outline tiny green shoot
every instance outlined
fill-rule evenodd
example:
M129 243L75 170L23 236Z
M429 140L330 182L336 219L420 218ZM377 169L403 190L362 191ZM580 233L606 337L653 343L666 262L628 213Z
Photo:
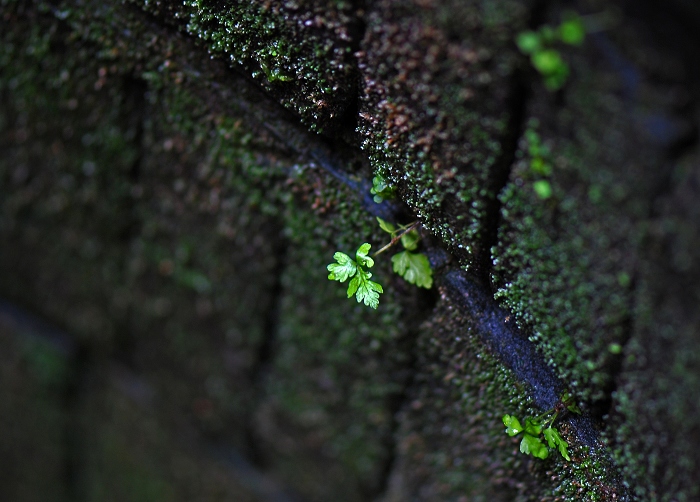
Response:
M381 254L400 242L404 250L395 254L392 259L393 270L408 282L417 286L430 289L433 283L432 270L426 254L416 252L421 239L418 221L405 225L400 224L396 225L377 217L377 221L381 229L391 235L390 242L375 252L373 256ZM374 309L378 308L379 296L383 291L382 285L370 280L372 276L368 269L374 266L374 260L369 255L371 244L365 242L356 250L355 259L342 252L336 252L333 257L335 261L327 266L329 280L335 280L343 283L350 279L347 290L348 299L355 295L357 300ZM386 199L394 196L394 188L388 185L384 178L378 175L373 178L373 186L371 193L375 195L374 200L379 203Z
M433 281L431 268L427 257L424 253L413 252L417 249L420 239L420 235L415 228L416 223L409 225L399 225L398 229L392 224L385 221L378 217L377 218L380 228L391 235L392 240L388 246L392 245L400 241L405 250L395 254L392 258L393 271L403 277L406 281L419 287L430 289ZM384 250L384 248L376 253L378 254Z
M529 164L530 170L535 177L540 178L534 181L532 185L535 194L541 199L545 200L551 198L554 193L552 185L546 178L552 174L553 169L550 150L542 141L537 131L537 120L531 120L524 132L524 137L527 143L527 153L530 158Z
M570 394L565 391L556 407L536 417L526 417L522 422L515 416L506 414L502 418L506 434L512 437L522 434L520 452L545 460L550 454L549 449L557 449L562 457L568 461L572 460L568 453L568 444L553 424L564 410L581 415L581 411Z
M370 193L374 195L373 199L375 203L380 203L385 200L389 200L395 198L395 191L394 187L390 186L386 179L380 175L374 176L372 181L373 185L371 189L370 188Z
M284 82L292 80L292 78L281 73L279 68L270 68L262 59L259 63L262 70L266 77L269 82Z
M580 46L584 41L586 30L581 17L574 13L567 13L566 18L557 28L548 25L542 26L538 31L526 31L519 33L516 39L516 44L522 53L529 56L532 66L542 75L547 90L556 91L563 87L570 72L569 66L563 59L559 51L553 46L558 43L576 46Z
M372 255L377 256L400 242L405 250L395 254L392 258L393 270L411 284L428 289L432 288L432 271L427 257L423 253L413 252L418 246L420 235L416 229L418 223L396 226L377 217L380 227L392 236L391 241ZM374 265L374 259L369 256L370 244L365 242L355 253L355 259L342 252L336 252L333 257L335 261L326 267L329 272L328 279L343 283L351 278L347 291L348 299L355 295L358 302L362 302L369 307L377 309L379 301L379 294L383 293L383 288L379 283L369 280L372 276L368 269Z
M374 261L368 254L371 247L370 243L365 243L360 246L356 252L354 260L346 254L341 252L335 252L334 257L336 263L329 264L326 269L329 271L328 280L336 280L342 283L351 278L347 291L348 299L355 295L358 303L361 302L370 307L376 309L379 302L379 294L383 293L383 289L381 285L371 280L372 274L367 270L374 265Z
M533 183L533 189L540 199L549 199L552 195L552 188L550 183L546 180L538 180Z

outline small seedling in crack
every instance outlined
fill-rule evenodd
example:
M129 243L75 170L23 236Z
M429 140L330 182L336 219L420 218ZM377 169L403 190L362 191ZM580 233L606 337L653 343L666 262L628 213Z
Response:
M570 394L566 391L561 397L560 401L555 407L536 417L525 417L522 422L516 416L505 414L502 419L506 428L505 432L511 437L521 434L523 435L520 445L520 451L525 454L529 454L537 458L546 459L549 455L549 448L557 449L562 457L569 461L571 460L568 451L568 444L553 425L559 416L566 411L581 415L581 411Z
M553 194L552 186L548 178L552 175L553 167L551 157L551 153L548 147L544 145L537 131L538 124L538 120L534 119L529 121L528 125L524 133L524 136L527 143L527 153L530 158L530 169L533 175L539 178L533 182L533 188L537 196L541 199L549 199Z
M400 243L405 249L392 257L393 270L411 284L429 289L433 286L432 271L427 257L422 253L415 252L421 238L417 228L420 223L414 222L408 225L400 225L396 226L377 217L378 222L381 228L391 235L391 241L372 255L376 257ZM355 253L355 259L342 252L336 252L333 257L335 261L327 266L329 280L336 280L342 283L351 278L347 291L348 299L355 295L357 301L375 309L379 306L379 296L383 291L383 287L378 283L370 280L373 274L367 270L374 266L374 259L368 255L372 245L368 243L363 243Z
M374 261L368 254L371 247L370 243L365 243L360 246L356 252L354 260L346 254L341 252L335 252L334 257L336 263L329 264L327 268L329 272L328 280L336 280L342 283L351 278L347 291L348 299L355 295L358 302L363 301L365 305L377 309L379 301L379 294L383 293L382 285L370 280L372 273L367 270L374 265Z
M400 243L404 250L395 254L391 259L393 270L408 282L417 286L431 289L433 280L431 267L426 255L417 251L421 237L418 229L420 224L416 221L406 225L391 223L377 217L380 228L392 236L390 241L371 256L380 255ZM379 296L383 291L383 287L378 283L371 280L373 274L368 270L374 266L374 259L368 255L372 245L364 242L357 250L354 258L340 251L336 252L333 257L335 261L326 267L329 272L328 279L343 283L350 279L347 290L348 299L355 296L358 303L362 302L369 307L377 309L379 301ZM384 200L394 197L394 188L390 186L382 176L378 175L374 177L371 192L374 196L375 202L380 203Z
M377 217L380 228L391 235L391 242L377 252L379 254L399 242L401 242L404 250L392 256L392 264L393 270L411 284L428 289L432 288L432 270L426 255L415 251L420 240L420 236L417 230L418 223L415 222L409 225L398 225L398 228L392 224Z

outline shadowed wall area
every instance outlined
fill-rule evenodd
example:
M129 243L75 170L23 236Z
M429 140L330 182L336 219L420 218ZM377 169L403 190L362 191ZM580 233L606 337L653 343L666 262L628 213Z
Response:
M0 501L32 502L230 500L238 502L694 501L699 499L700 445L700 143L700 11L693 1L395 0L221 1L119 0L0 0ZM346 286L327 279L335 251L351 255L365 242L375 251L391 240L376 219L417 229L415 248L432 266L432 288L419 288L392 271L392 252L376 256L371 278L384 288L376 310L347 297ZM549 432L504 427L503 417L547 417ZM521 440L542 444L544 458L522 453ZM369 193L378 180L391 188L383 201Z

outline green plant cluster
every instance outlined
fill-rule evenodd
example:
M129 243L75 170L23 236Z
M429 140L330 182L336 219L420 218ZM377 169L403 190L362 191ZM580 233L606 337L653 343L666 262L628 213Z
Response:
M563 43L568 45L579 46L583 43L586 31L580 16L574 13L569 13L564 21L557 27L546 25L535 31L524 31L517 36L516 43L522 54L529 55L533 67L543 76L545 85L550 91L555 91L563 87L570 72L569 66L563 59L560 53L554 46L558 43Z
M391 246L398 238L405 250L395 254L392 258L393 271L398 274L411 284L428 289L432 288L432 271L426 254L415 252L421 237L415 228L416 224L406 225L401 225L397 228L392 224L385 221L377 217L380 227L392 236Z
M540 199L548 199L552 196L553 192L551 184L546 178L552 175L553 170L551 160L551 153L548 147L544 145L536 129L538 125L538 121L531 121L523 134L527 143L527 152L530 159L529 167L533 174L540 178L533 182L533 188L535 192Z
M365 243L360 246L356 252L356 259L354 260L346 254L341 252L335 252L334 257L336 263L329 264L327 268L329 272L328 280L336 280L342 283L351 278L347 291L348 299L355 295L358 302L363 301L365 305L377 309L379 300L379 294L384 292L381 285L371 280L372 274L366 269L370 268L374 265L374 261L368 254L371 247L370 243Z
M389 200L395 198L395 188L389 184L387 180L381 175L376 175L373 179L373 185L371 189L370 188L370 193L374 195L373 199L375 203L380 203L385 200Z
M408 225L395 225L377 217L380 228L390 234L392 238L390 242L376 252L374 256L381 254L400 242L405 250L395 254L392 258L393 270L408 282L417 286L430 289L433 283L432 272L427 256L422 253L415 252L421 238L417 230L418 222L414 222ZM354 260L345 253L337 252L333 255L335 262L327 266L329 280L336 280L342 283L351 278L347 291L348 298L356 296L357 301L376 309L379 301L379 294L384 293L381 285L369 279L373 276L368 269L374 265L374 261L368 254L371 247L370 243L364 243L357 250Z
M381 254L400 242L404 250L395 254L392 258L392 269L408 282L417 286L430 289L433 283L432 272L429 261L426 254L415 252L418 247L421 237L417 229L420 224L416 221L406 225L398 224L398 226L377 217L380 228L391 236L391 241L374 253L374 256ZM356 260L344 253L338 251L333 255L336 262L328 265L329 280L336 280L342 283L351 278L347 291L348 298L356 296L357 301L376 309L379 301L379 294L384 292L381 285L371 280L372 275L367 269L374 265L374 261L368 254L371 247L370 243L365 243L356 250ZM395 188L389 184L383 176L377 174L373 179L373 186L369 193L374 194L374 200L377 204L394 197Z
M568 444L562 437L558 430L554 428L553 424L562 412L566 410L573 413L580 414L581 412L569 393L565 393L561 398L561 402L555 407L536 417L525 417L522 423L516 416L505 414L502 419L506 428L505 432L512 437L522 433L523 437L520 444L520 451L525 454L529 454L537 458L546 459L549 455L549 448L556 448L564 459L570 462L571 458L568 453Z

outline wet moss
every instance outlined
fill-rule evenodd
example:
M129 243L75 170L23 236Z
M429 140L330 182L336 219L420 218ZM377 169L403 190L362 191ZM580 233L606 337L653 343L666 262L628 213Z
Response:
M620 384L614 398L609 435L610 444L633 487L637 498L652 500L695 500L699 494L695 476L700 465L700 457L695 446L700 438L700 429L695 418L698 414L697 396L699 392L697 338L699 322L696 308L698 296L698 265L690 257L700 242L697 224L698 214L695 191L698 186L698 157L696 153L682 158L673 166L673 185L657 202L658 216L649 223L640 260L634 327L630 340L625 349Z
M508 183L499 197L503 205L497 246L493 248L494 282L498 288L496 295L509 308L565 382L590 404L607 399L620 358L615 348L624 345L628 337L633 305L633 284L638 256L639 222L647 216L652 195L652 185L660 152L651 145L640 146L636 140L640 126L628 118L638 105L621 94L624 82L609 64L590 65L591 56L585 59L572 53L575 75L566 92L567 106L559 111L551 94L539 88L530 108L527 130L520 142L516 162ZM615 120L612 136L601 137L601 122ZM545 197L536 184L546 182L549 190ZM660 103L660 90L655 99Z
M505 410L531 410L524 388L499 363L484 346L478 334L471 329L469 321L443 296L432 315L420 328L417 350L416 373L400 416L400 427L397 433L398 454L385 500L517 500L518 487L510 483L515 478L525 479L527 458L517 452L517 445L503 431L501 417Z
M204 44L211 53L242 69L280 102L298 114L311 130L329 132L339 127L339 122L354 99L357 75L352 55L361 24L360 15L350 2L332 2L320 1L308 3L282 2L252 3L243 1L231 3L195 0L188 2L149 1L133 3L177 25Z
M643 310L650 320L665 316L647 301L649 276L644 259L648 244L645 238L657 195L668 174L667 145L648 128L652 116L669 124L677 119L669 104L666 84L638 83L643 75L661 71L652 57L638 57L639 34L625 30L620 47L635 47L624 55L607 40L566 55L573 64L574 74L564 93L564 101L537 89L529 111L528 130L521 140L516 162L509 181L499 197L503 204L498 244L493 248L494 282L499 288L495 296L508 306L559 375L585 401L584 409L603 419L610 442L618 450L615 458L628 483L633 479L631 495L649 499L667 493L692 498L692 482L680 488L688 467L696 461L677 441L672 453L659 454L655 448L670 441L661 434L652 437L643 431L654 429L645 417L656 416L656 422L684 428L691 437L694 426L680 424L678 414L650 412L667 406L665 399L642 390L639 379L627 375L626 366L640 356L637 351L654 337L647 331L643 342L637 327ZM610 484L588 474L588 481L568 482L554 491L577 489L592 500L606 500L610 495ZM688 328L666 321L654 325L685 340ZM545 180L551 188L551 196L543 197L535 184ZM671 467L667 462L677 455L684 459L684 467ZM681 364L683 377L692 388L687 365ZM626 382L625 392L614 393L617 382ZM611 401L618 411L617 420L610 420ZM544 156L548 170L535 160ZM658 472L654 482L650 481L649 472ZM620 421L622 413L631 423ZM590 469L583 466L577 476ZM657 279L656 288L666 281Z
M514 111L506 104L513 104L517 92L511 81L517 57L510 42L525 21L526 13L523 5L516 2L449 2L440 5L427 3L418 5L387 1L378 3L368 14L368 26L359 60L364 83L359 129L363 147L370 157L373 169L398 187L402 198L420 218L424 226L460 257L462 265L469 268L485 253L482 247L487 216L487 208L495 196L493 182L504 168L503 159L508 157L510 148L508 124Z
M14 175L23 165L3 164L3 179L15 183L2 226L15 240L14 255L4 254L4 268L25 261L28 269L6 274L5 291L83 335L85 342L137 369L164 401L157 406L162 426L169 430L183 420L196 424L199 431L241 448L263 448L249 445L254 407L276 403L280 419L272 429L258 428L252 433L261 444L269 444L269 465L303 493L314 493L324 485L336 488L339 497L360 500L378 488L390 445L391 411L406 360L401 341L398 300L387 296L383 313L367 318L364 310L346 300L336 285L327 281L325 267L335 250L357 247L357 236L376 243L385 240L373 219L354 201L355 192L299 158L260 124L258 111L251 112L244 85L237 85L235 99L226 100L231 79L212 62L201 65L182 41L169 41L134 10L116 11L105 5L103 10L75 9L61 19L19 7L13 20L36 26L36 38L7 41L6 76L13 71L22 78L21 93L5 94L5 138L19 157L34 150L37 177L49 193L59 189L67 201L80 200L82 180L98 179L87 205L64 205L58 217L41 219L41 200L49 197L36 189L37 178ZM70 124L76 128L83 116L90 117L61 165L42 172L47 151L66 121L60 106L78 93L80 106ZM13 287L40 259L71 294L55 299L44 274L24 283L24 291ZM80 57L71 57L66 99L51 90L51 64L65 65L62 52L79 51ZM57 231L71 234L76 247L99 238L99 249L89 261L65 251L65 239L53 237ZM264 343L279 336L281 341L264 387L257 382ZM23 121L36 125L44 112L43 135L27 132L35 147L27 149L7 132ZM335 372L330 381L338 389L328 397L313 376L319 370ZM32 229L44 239L53 239L60 256L47 255L40 244L26 236ZM293 441L301 445L290 463L283 456L288 427ZM86 320L65 308L63 302L90 307L92 316ZM299 465L313 466L312 484L294 479ZM29 61L16 57L34 45L46 48ZM171 489L146 472L158 495ZM109 436L105 448L121 459L123 451L111 451L119 441ZM127 465L114 476L144 476ZM65 186L54 181L72 173L80 179ZM80 162L86 151L83 139L92 147L89 167ZM57 106L47 108L31 99L35 93ZM324 420L308 422L313 410L321 410ZM109 267L110 276L93 273L95 267ZM104 214L94 210L92 200L105 205ZM35 294L47 289L45 305ZM283 332L272 319L282 315ZM337 308L328 308L329 298L337 298ZM304 360L289 358L290 354L304 354ZM128 30L130 37L120 39L121 30Z

